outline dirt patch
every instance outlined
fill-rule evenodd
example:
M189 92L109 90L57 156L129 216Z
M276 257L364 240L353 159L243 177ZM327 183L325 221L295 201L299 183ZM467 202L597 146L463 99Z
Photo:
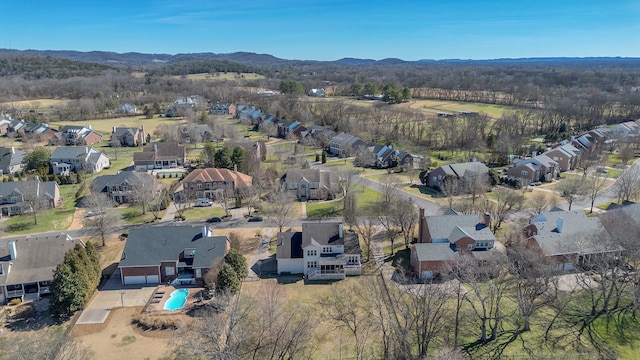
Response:
M172 348L169 340L175 333L169 330L157 331L145 331L134 326L131 321L132 317L141 311L143 307L126 307L124 308L113 308L104 324L76 325L69 334L78 340L80 345L91 350L95 359L109 359L113 358L132 359L156 359L171 355Z
M71 224L68 228L67 230L76 230L83 229L83 223L87 210L85 209L80 208L76 208L74 212L73 218Z

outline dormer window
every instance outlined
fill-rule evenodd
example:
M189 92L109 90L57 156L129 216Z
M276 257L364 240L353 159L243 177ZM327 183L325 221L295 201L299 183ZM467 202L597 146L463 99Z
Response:
M191 248L187 248L183 250L184 258L191 258L195 257L196 250Z

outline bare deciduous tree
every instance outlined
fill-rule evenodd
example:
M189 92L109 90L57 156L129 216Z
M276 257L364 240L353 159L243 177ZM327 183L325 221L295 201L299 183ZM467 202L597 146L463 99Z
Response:
M106 245L106 236L113 227L117 225L120 220L120 214L113 210L113 201L105 193L95 193L87 196L83 199L83 203L89 210L91 215L84 220L84 227L92 235L100 238L103 247Z
M294 208L294 204L295 200L293 195L285 190L274 190L268 196L268 200L266 206L266 216L279 228L279 232L282 232L284 227L291 223L292 219L291 215Z
M586 188L583 179L579 178L567 178L559 182L556 188L562 198L566 200L568 204L568 209L571 210L572 205L574 201L581 199L586 193Z

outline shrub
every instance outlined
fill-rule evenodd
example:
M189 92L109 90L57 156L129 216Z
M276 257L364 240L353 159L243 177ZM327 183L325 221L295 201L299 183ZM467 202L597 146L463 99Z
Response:
M23 301L19 298L14 298L9 301L10 305L17 305L21 303Z
M141 314L135 314L132 319L132 323L136 325L145 330L154 330L177 329L179 324L178 319L173 317L167 316L152 316Z

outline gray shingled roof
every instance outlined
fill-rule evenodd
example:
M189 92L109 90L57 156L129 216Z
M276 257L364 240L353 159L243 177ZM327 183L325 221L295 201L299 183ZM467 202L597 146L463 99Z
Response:
M448 238L451 243L455 242L460 239L464 237L469 237L475 241L496 241L494 234L490 231L489 227L482 227L480 228L476 226L467 227L465 226L455 226Z
M598 253L622 250L618 245L613 244L608 233L603 226L598 217L588 218L581 209L572 211L553 211L540 214L530 219L530 224L534 224L538 230L537 235L532 236L546 255L574 254L581 254Z
M150 174L146 173L131 171L122 171L115 175L104 175L96 177L91 184L91 188L93 192L102 192L106 186L117 185L125 183L125 181L132 185L139 184L145 181L153 182L154 176Z
M18 164L22 163L23 159L27 152L20 150L12 150L12 148L4 147L0 147L0 168L4 168L9 169L10 166L14 166Z
M418 243L413 246L415 246L415 252L417 256L417 261L441 261L454 260L459 254L451 249L451 245L448 243Z
M53 151L51 155L51 159L59 159L78 158L85 159L87 154L90 152L98 152L97 150L91 147L87 146L60 146Z
M290 229L284 232L283 232L278 235L278 240L276 256L277 260L278 259L303 258L302 243L302 233Z
M40 182L37 180L25 180L27 181L0 182L0 197L5 197L9 195L14 192L17 192L21 194L37 193L41 196L47 196L52 199L55 192L56 183L54 181Z
M488 173L488 169L486 165L480 162L468 162L466 163L460 163L452 164L448 165L455 173L458 177L470 176L473 174L484 174Z
M456 226L467 228L482 228L486 225L479 223L477 215L442 215L438 216L425 216L427 226L432 239L448 239L453 230Z
M0 262L7 276L0 276L0 284L5 285L17 284L29 282L44 281L49 281L53 279L53 272L58 264L64 260L64 256L67 251L75 247L76 243L84 245L80 240L73 240L65 233L58 233L39 236L30 235L9 239L0 239ZM16 241L16 259L11 260L8 245L11 240ZM11 268L9 272L9 265Z
M221 259L226 255L227 241L227 236L218 236L202 237L202 226L153 226L155 227L139 228L130 230L119 266L159 266L162 261L176 261L181 259L182 254L185 249L195 249L195 254L192 265L195 268L209 268L216 259Z

